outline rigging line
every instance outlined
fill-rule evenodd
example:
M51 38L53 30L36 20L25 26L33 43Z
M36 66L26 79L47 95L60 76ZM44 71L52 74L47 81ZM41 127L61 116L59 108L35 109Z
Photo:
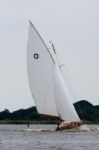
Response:
M57 66L61 66L59 58L58 58L56 50L54 45L52 41L50 41L51 46L54 53L55 59L56 61L55 62L59 65Z

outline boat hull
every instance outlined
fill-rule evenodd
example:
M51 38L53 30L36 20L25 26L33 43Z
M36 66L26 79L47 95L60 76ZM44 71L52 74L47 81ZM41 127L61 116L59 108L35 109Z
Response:
M67 130L80 129L83 124L83 122L73 122L67 123L63 122L59 124L58 123L56 130L57 131Z

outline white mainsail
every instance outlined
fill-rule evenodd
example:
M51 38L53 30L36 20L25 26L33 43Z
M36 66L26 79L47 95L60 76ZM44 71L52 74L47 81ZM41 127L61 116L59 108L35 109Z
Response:
M80 120L73 106L73 105L69 91L65 81L63 77L60 69L57 62L57 59L54 53L49 51L49 50L47 47L39 34L32 23L30 22L29 32L27 57L28 69L29 82L31 91L36 105L37 109L39 113L44 114L55 116L60 116L61 118L62 119L68 122L73 121L80 121Z
M29 32L28 42L27 53L27 59L28 69L29 83L31 91L32 94L38 111L39 113L44 114L55 116L58 116L58 111L57 113L56 105L54 97L53 76L53 71L54 63L55 63L53 58L41 37L31 22L30 21Z

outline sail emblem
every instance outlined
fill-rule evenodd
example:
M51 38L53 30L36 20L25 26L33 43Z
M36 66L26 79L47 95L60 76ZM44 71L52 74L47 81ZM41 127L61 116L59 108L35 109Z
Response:
M37 53L35 53L34 56L35 59L38 59L39 58L39 54Z

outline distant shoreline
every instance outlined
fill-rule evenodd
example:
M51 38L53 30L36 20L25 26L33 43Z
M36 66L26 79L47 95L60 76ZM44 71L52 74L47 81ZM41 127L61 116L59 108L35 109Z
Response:
M36 107L34 107L36 106L25 109L20 109L13 112L11 112L7 109L3 110L5 111L0 112L0 124L28 124L29 121L29 124L56 124L61 121L63 121L58 117L51 116L39 114L37 111ZM87 124L99 124L99 105L96 105L96 106L92 104L85 100L81 100L81 101L74 103L74 106L77 112L80 119Z
M30 121L24 120L0 120L0 124L28 124L29 121L29 124L57 124L57 122L55 121L48 121L44 120L40 121L34 120L35 121L31 120Z
M24 124L28 124L29 121L29 124L32 124L30 125L35 124L57 124L57 121L48 121L44 120L40 121L34 120L35 121L31 120L30 121L24 120L0 120L0 125L5 124L14 124L12 125L16 124L14 125L21 124L19 125ZM99 124L99 122L96 122L84 121L85 124Z

